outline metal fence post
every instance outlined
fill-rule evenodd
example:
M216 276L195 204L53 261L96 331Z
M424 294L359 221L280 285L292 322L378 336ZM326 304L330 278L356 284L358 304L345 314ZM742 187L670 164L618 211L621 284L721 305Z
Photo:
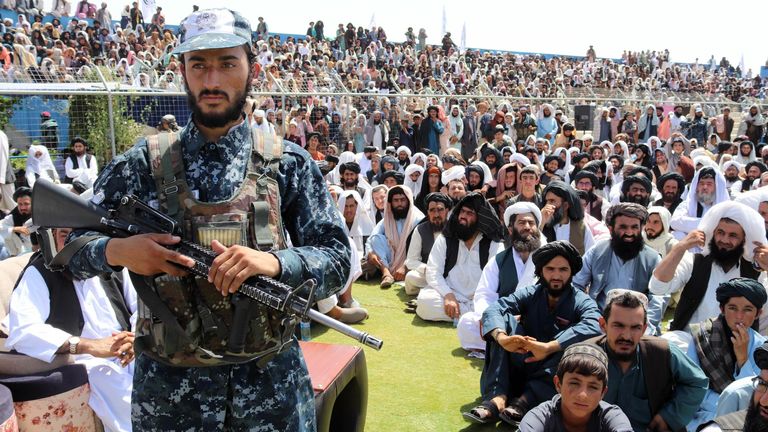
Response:
M112 91L101 71L102 70L98 67L95 68L107 92L108 100L108 110L110 129L111 152L113 159L117 154L116 146L115 129L115 122L113 106L113 96Z

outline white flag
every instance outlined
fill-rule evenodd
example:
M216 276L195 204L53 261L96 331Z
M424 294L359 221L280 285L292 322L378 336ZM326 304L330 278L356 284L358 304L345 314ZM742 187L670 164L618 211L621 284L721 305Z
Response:
M156 0L142 0L140 5L142 14L144 18L145 23L150 23L152 17L156 12Z
M464 22L462 28L461 38L460 45L460 54L464 53L466 50L466 22Z
M442 35L444 36L447 32L447 21L445 5L443 5L442 24Z

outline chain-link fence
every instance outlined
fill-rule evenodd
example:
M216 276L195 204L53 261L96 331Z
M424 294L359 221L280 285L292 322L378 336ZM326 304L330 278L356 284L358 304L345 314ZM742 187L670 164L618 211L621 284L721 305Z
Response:
M6 133L15 152L14 161L15 168L23 168L26 151L30 144L42 144L49 148L58 166L63 166L63 158L73 137L83 137L101 165L128 148L140 137L156 133L164 116L173 115L182 127L190 115L183 83L175 73L149 77L154 86L142 85L140 72L132 71L128 77L118 69L108 73L106 68L84 68L76 69L46 68L16 79L14 83L0 81L0 127ZM265 69L255 79L245 111L250 114L254 109L264 109L280 134L287 135L290 122L295 116L306 116L307 121L314 122L313 111L323 112L325 118L331 119L332 141L342 151L361 138L365 124L373 111L381 111L390 124L390 136L396 136L402 119L431 105L443 106L447 111L454 104L465 107L485 102L492 112L506 103L512 110L525 103L534 115L541 104L549 103L560 109L572 122L581 120L580 132L589 132L597 107L616 106L622 111L643 109L648 103L670 109L675 105L683 105L687 111L695 105L701 105L707 117L717 115L725 105L730 107L738 130L741 114L753 101L734 103L721 96L709 96L693 93L633 92L585 87L558 88L556 98L542 98L496 95L486 86L478 86L472 94L453 94L448 84L438 80L417 94L403 94L394 79L388 94L378 89L351 89L337 73L311 75L288 75ZM576 119L576 114L582 117L591 112L593 117ZM307 108L306 112L299 111L298 106Z

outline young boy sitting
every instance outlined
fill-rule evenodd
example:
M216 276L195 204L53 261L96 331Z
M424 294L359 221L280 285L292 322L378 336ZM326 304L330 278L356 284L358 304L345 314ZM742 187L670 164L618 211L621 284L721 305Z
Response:
M597 432L602 431L633 432L630 421L619 407L601 401L608 388L608 360L604 351L596 345L587 343L578 343L568 347L560 360L554 382L558 394L548 401L542 403L528 412L523 418L519 426L519 432L580 431Z

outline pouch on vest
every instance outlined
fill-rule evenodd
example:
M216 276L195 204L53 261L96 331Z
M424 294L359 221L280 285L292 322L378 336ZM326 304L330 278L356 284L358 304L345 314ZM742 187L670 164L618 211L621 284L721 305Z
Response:
M166 364L188 367L222 365L256 360L265 363L292 341L294 323L289 319L241 294L224 296L204 278L191 277L179 278L163 275L155 278L135 277L145 283L147 289L137 289L140 298L148 307L140 308L136 345L153 358ZM174 133L163 133L147 138L150 165L157 190L160 210L179 221L185 239L208 248L215 239L226 246L240 245L262 250L284 249L286 242L280 216L280 196L276 178L282 153L282 142L275 137L264 137L261 131L252 131L253 149L242 184L228 200L217 202L200 202L194 198L186 181L180 142Z

